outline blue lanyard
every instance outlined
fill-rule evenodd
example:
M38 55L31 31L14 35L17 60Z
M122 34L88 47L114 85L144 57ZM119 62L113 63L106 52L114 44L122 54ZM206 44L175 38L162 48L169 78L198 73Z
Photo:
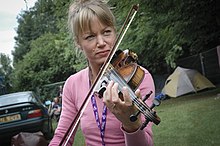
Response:
M107 113L107 108L105 104L103 107L102 117L102 121L100 124L100 121L98 113L98 109L94 95L92 95L91 99L93 108L94 114L98 128L100 129L100 133L102 141L102 146L105 146L104 137L106 123Z

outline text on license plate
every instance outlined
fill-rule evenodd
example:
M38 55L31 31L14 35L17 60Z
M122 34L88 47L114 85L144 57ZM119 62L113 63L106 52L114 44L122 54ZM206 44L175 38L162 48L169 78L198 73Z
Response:
M20 114L16 114L14 115L7 116L5 117L1 117L0 119L0 123L9 122L14 121L22 119L21 118Z

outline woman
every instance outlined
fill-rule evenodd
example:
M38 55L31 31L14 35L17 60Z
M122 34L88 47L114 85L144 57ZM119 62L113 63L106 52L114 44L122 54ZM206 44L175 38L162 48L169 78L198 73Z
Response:
M50 145L58 145L83 102L89 90L92 83L95 79L102 65L106 59L114 44L116 38L115 19L107 4L98 0L84 0L72 4L69 9L69 25L74 37L75 42L80 50L84 53L88 61L88 67L69 77L65 83L63 90L62 103L62 111L59 123L55 133L54 137L50 143ZM130 97L126 88L123 88L123 99L118 98L118 83L110 81L103 95L103 98L93 97L84 112L80 121L80 125L85 138L85 142L87 146L133 146L135 145L140 146L153 145L152 134L152 123L149 123L144 130L139 130L145 117L140 115L134 123L129 120L129 116L137 111L132 104ZM145 72L144 79L135 94L139 97L143 97L148 93L155 90L152 78L149 72L143 68ZM152 102L152 99L154 93L146 102L149 106ZM74 140L75 132L68 143L71 146ZM95 119L95 115L99 115Z

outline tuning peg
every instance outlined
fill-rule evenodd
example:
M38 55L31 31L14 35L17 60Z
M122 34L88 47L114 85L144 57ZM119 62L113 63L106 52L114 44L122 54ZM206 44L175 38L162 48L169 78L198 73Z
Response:
M131 115L130 117L130 121L135 122L137 120L137 116L142 112L138 111L136 113ZM153 92L151 90L143 99L142 101L145 102L150 96Z
M152 109L156 106L159 106L161 102L159 102L161 101L155 98L153 101L152 106L151 104L150 109Z
M150 96L153 92L151 90L143 99L142 101L145 102Z
M135 122L137 120L137 116L142 112L138 111L136 113L131 115L130 117L130 121L133 122Z
M104 93L106 89L106 87L101 87L101 88L98 92L98 97L101 98L102 98Z
M140 129L141 130L142 130L146 127L149 122L149 119L146 118L145 122L143 123Z

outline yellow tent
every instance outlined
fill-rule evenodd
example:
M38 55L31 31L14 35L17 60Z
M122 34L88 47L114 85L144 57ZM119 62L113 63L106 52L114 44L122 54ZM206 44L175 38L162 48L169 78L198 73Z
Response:
M173 73L168 77L166 81L163 89L162 92L163 93L171 97L177 97L191 92L195 92L200 91L207 88L214 88L215 86L204 76L197 71L192 69L188 69L180 67L177 67Z

